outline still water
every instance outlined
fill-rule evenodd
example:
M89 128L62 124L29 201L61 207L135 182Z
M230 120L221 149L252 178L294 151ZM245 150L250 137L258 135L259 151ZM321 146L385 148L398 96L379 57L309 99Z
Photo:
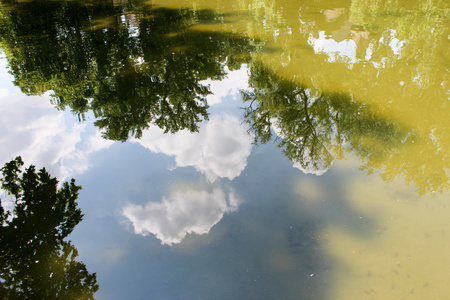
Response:
M450 195L449 188L450 116L450 6L448 1L349 1L250 1L1 1L0 19L1 76L0 161L1 165L20 154L26 163L46 168L61 181L73 178L83 187L77 201L85 216L69 237L90 273L96 272L99 288L95 299L446 299L450 293ZM11 205L5 192L1 194L3 206Z

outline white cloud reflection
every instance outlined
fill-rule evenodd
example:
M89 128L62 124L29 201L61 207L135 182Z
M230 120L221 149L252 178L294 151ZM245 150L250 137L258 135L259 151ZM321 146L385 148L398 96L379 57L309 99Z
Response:
M293 164L293 167L298 169L302 171L305 174L312 174L318 176L320 176L326 173L331 167L333 163L327 164L323 161L320 161L318 169L316 166L316 168L312 166L314 164L310 163L311 159L311 158L305 155L304 156L304 160L308 166L307 167L303 167L300 163L297 162Z
M99 134L92 134L83 140L82 135L86 135L86 123L81 123L66 124L65 113L57 110L52 106L48 95L40 96L27 96L23 94L10 94L6 88L2 92L0 112L2 116L0 123L2 130L0 134L0 160L1 164L19 155L23 158L26 165L33 164L38 168L44 167L61 181L70 176L84 172L88 169L87 154L108 147L111 143L103 140Z
M246 126L242 124L236 117L226 114L224 115L215 115L211 117L209 122L200 124L199 132L195 133L191 133L185 130L172 134L164 134L162 130L158 128L152 128L145 132L140 140L133 140L153 152L174 156L178 167L192 166L207 176L208 180L212 182L219 178L227 178L231 180L240 175L247 163L247 158L250 154L252 145L253 138L248 132Z
M338 42L331 38L327 38L324 31L320 31L317 39L311 36L309 38L309 42L313 47L315 53L326 53L329 57L328 61L331 62L344 61L351 64L357 63L356 52L357 45L354 41L350 39L346 39Z
M249 88L248 83L248 68L245 64L239 70L229 71L227 67L225 67L225 71L228 73L225 79L221 80L210 80L210 79L200 82L203 84L209 85L211 90L212 94L208 95L207 98L208 103L210 106L221 103L225 98L230 98L234 100L238 98L240 94L240 90L246 90Z
M131 204L126 205L123 210L123 214L129 219L133 226L136 234L144 235L153 234L164 244L170 245L179 243L184 239L186 235L191 233L200 235L209 233L210 229L221 220L225 213L236 211L240 202L233 192L225 193L222 189L216 188L212 192L191 190L187 191L178 191L174 192L167 197L163 197L161 202L153 202L149 203L144 206Z

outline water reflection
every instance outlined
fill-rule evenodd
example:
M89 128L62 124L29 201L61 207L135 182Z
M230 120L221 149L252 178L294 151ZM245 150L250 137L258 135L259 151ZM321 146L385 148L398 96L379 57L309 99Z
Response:
M225 193L222 189L216 188L210 192L206 191L187 190L175 191L169 197L164 197L160 203L152 202L148 203L144 206L129 204L124 207L123 213L132 223L136 234L146 235L150 233L154 234L164 244L170 245L180 243L186 235L191 233L198 234L207 234L213 226L219 222L225 213L236 211L240 201L232 192Z
M73 179L70 183L66 182L58 189L58 179L52 177L44 168L37 172L33 164L22 171L23 162L21 158L17 157L4 165L1 169L2 173L0 180L2 189L8 193L8 197L2 197L0 202L0 296L4 299L93 299L93 295L98 289L96 274L88 272L84 263L76 260L79 251L66 239L83 217L76 201L81 187L76 185ZM2 202L10 202L11 210L4 209Z
M230 115L213 115L208 123L200 126L198 133L191 134L187 131L181 131L172 135L165 135L162 130L154 129L145 131L141 139L136 139L135 141L153 152L167 154L165 155L175 156L176 167L181 167L192 166L205 175L210 182L214 182L217 178L228 178L230 181L239 176L247 164L247 158L250 154L252 145L252 137L248 133L246 127L242 125L238 118Z
M316 89L299 86L292 82L284 80L259 64L252 64L249 84L253 91L242 93L247 104L245 118L256 134L256 139L264 143L270 141L274 132L281 138L279 145L287 157L306 173L321 175L329 169L334 159L343 159L345 152L352 152L361 158L361 168L372 172L380 170L384 179L391 180L397 175L404 174L408 182L415 182L420 193L445 190L448 183L447 169L436 167L436 163L444 160L446 154L441 152L439 144L422 142L414 130L401 125L384 117L369 105L354 101L353 97L343 94L328 94ZM401 164L392 157L398 158L411 151L416 151L415 142L432 154L435 164L427 160L409 162L409 158L402 157Z
M62 113L55 110L50 104L48 94L41 97L27 97L23 94L7 92L4 96L0 98L2 104L1 109L2 118L0 120L0 125L3 130L0 133L0 140L5 142L0 151L0 160L4 161L19 155L23 157L25 161L33 162L38 167L45 167L61 180L83 173L89 169L88 155L108 147L113 143L104 139L87 124L75 123Z
M294 102L295 86L313 94L307 95L311 102L318 98L335 98L334 103L353 103L356 113L361 113L372 121L364 123L368 127L351 128L352 139L332 142L334 146L348 141L362 143L361 147L353 144L362 159L362 166L371 173L380 171L383 178L389 182L400 173L408 183L415 184L420 194L448 190L449 148L448 130L450 124L446 116L450 114L448 60L445 54L450 51L448 41L448 7L443 1L417 2L407 7L391 1L372 3L365 1L343 1L337 3L310 1L299 3L281 0L278 8L268 5L266 10L260 2L258 7L267 13L275 9L275 14L258 13L254 15L257 22L248 24L266 46L278 50L270 53L256 53L253 58L275 76L277 84L265 83L260 87L256 77L268 78L260 75L259 66L254 66L251 73L252 87L256 87L260 95L250 92L248 96L271 97L263 93L269 90L274 102ZM305 162L301 167L308 172L322 173L330 167L332 157L341 158L340 149L313 145L314 151L302 147L293 135L283 146L289 153L289 147L297 152L297 161L305 152L310 159L315 153L323 152L313 160L317 164L312 168L305 168ZM304 125L298 128L285 128L284 134L307 129ZM271 116L282 115L275 109L261 109ZM316 130L334 130L333 120L329 119L329 125ZM278 89L285 90L288 85L292 92L277 94ZM296 138L302 138L306 132L296 132ZM282 124L289 117L285 109ZM336 110L333 104L322 108ZM338 110L323 119L332 118ZM430 51L424 51L424 45L429 46ZM339 137L337 132L328 135ZM363 119L357 116L358 124ZM256 113L259 118L267 117ZM255 24L264 24L261 28ZM279 104L272 105L280 109ZM359 112L362 107L366 112ZM340 118L346 117L339 113ZM293 127L296 121L291 121Z
M156 0L149 5L139 1L116 1L85 5L81 2L2 2L0 39L17 86L30 96L53 90L53 102L60 110L68 106L83 120L92 112L106 139L134 142L119 144L95 157L97 167L80 175L84 179L91 201L85 201L91 215L78 237L93 266L106 280L105 298L153 298L276 299L322 299L380 297L397 299L418 292L438 297L447 277L440 264L448 257L446 236L449 165L449 143L448 10L445 1L415 2L406 6L400 2L355 0L351 1L261 1L241 0L232 2L171 0L160 3ZM252 138L239 118L222 112L230 108L217 96L238 94L228 88L212 96L211 89L228 75L243 90L244 108L241 112L255 137L259 147L250 146ZM10 135L3 133L9 139L20 137L33 141L28 132L5 117ZM49 125L56 133L54 140L77 142L78 132L63 133ZM134 233L156 235L158 239L137 237ZM273 138L285 154L272 149ZM58 151L49 151L47 157L55 156L62 161ZM46 145L42 141L29 144L43 149ZM124 214L132 230L123 225ZM230 73L239 69L236 79ZM398 178L413 186L407 188Z
M212 80L223 80L229 71L240 69L244 63L250 65L250 90L244 93L246 99L259 107L247 107L247 119L262 141L270 140L272 127L282 139L280 145L296 167L307 173L322 174L329 169L334 159L341 159L349 148L361 157L362 167L371 173L378 170L387 182L401 173L407 181L415 184L420 194L448 189L448 122L446 117L449 111L448 100L448 73L443 70L445 63L439 53L447 47L438 41L446 32L442 22L445 15L440 2L416 7L422 19L394 4L386 13L390 23L380 20L376 13L380 8L375 5L370 12L361 11L364 1L342 3L342 7L334 8L302 5L296 8L300 16L297 32L289 22L291 11L279 11L270 5L263 9L276 11L273 18L263 14L251 15L246 31L255 33L258 39L222 32L232 25L227 21L234 14L208 10L170 9L134 2L126 4L103 3L88 5L78 2L51 2L42 5L35 2L17 3L4 2L2 14L2 44L16 85L29 95L53 91L53 102L60 110L67 106L82 119L90 109L97 119L94 124L101 129L106 139L125 141L131 136L139 138L153 125L171 133L186 129L191 132L198 131L200 122L209 118L208 96L211 92L208 85ZM211 179L215 176L232 178L240 173L226 174L211 170L190 158L185 162L177 155L180 165L194 165ZM414 34L407 34L403 25L412 20L425 22L431 33L425 35L416 27L411 28ZM424 39L437 58L430 62L418 50ZM272 51L257 51L257 43ZM265 23L263 29L254 27L261 22ZM220 101L210 97L212 105Z
M101 129L107 139L126 141L130 135L138 137L152 124L172 133L184 129L196 132L202 119L208 119L206 97L210 92L208 86L200 83L206 79L219 80L226 76L225 69L239 69L242 63L248 61L250 52L254 49L250 39L230 34L198 31L190 28L195 23L221 23L223 16L209 11L192 11L184 9L174 9L154 8L143 3L116 6L111 2L102 2L97 5L85 5L79 2L32 2L12 3L2 10L1 45L7 56L11 72L15 78L14 83L30 96L53 90L53 102L60 110L68 106L82 119L88 110L92 110L97 120L94 124ZM97 24L93 23L101 17L110 21Z
M450 146L447 138L449 125L447 116L450 112L448 103L450 86L447 54L450 50L448 40L449 31L448 20L448 6L444 1L416 2L407 6L391 1L372 3L361 1L342 1L335 3L310 1L299 3L288 1L281 1L276 18L266 17L264 13L258 15L258 21L266 25L258 31L267 46L279 50L275 53L259 54L261 63L285 80L294 81L300 86L318 89L327 93L348 95L356 102L368 104L382 117L397 123L411 131L423 141L420 145L437 144L436 149L448 150ZM418 155L425 165L432 162L426 158L435 157L435 151L428 152L422 148L404 153L415 153L409 157L401 157L405 161L417 161ZM448 152L441 157L434 160L432 169L438 169L440 164L449 167ZM406 177L413 177L413 170L421 169L421 164L414 164Z

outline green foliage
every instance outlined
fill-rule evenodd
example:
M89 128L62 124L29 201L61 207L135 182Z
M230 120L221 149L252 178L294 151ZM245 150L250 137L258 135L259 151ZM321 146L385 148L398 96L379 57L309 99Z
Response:
M44 168L36 172L35 168L32 164L22 172L23 160L18 156L2 168L2 188L13 198L14 206L12 213L7 211L0 205L0 296L4 299L93 299L93 295L98 289L96 274L90 274L83 263L75 260L78 255L77 251L71 243L64 240L81 220L83 216L76 202L81 187L76 185L73 178L70 183L66 182L59 188L57 179L51 177Z
M13 2L8 9L1 12L0 43L6 54L14 82L26 94L41 94L49 90L53 91L53 103L59 110L69 107L82 121L88 111L92 111L97 119L95 125L102 129L105 138L124 141L131 135L139 138L144 130L153 125L172 133L181 130L197 131L199 122L208 119L206 96L210 93L209 87L201 82L206 79L219 80L225 78L227 65L232 71L250 60L250 53L254 48L250 40L237 35L196 30L191 29L193 25L223 22L224 16L208 10L198 10L155 8L140 1L119 5L106 1L88 5L75 1L64 2L56 1ZM127 11L132 6L133 14Z
M245 108L245 119L255 133L255 142L266 143L272 139L274 128L281 140L278 144L288 158L297 163L304 169L311 172L319 172L327 170L336 158L343 158L345 151L353 151L363 159L366 163L387 158L396 147L412 138L409 133L401 129L399 125L377 116L367 105L356 103L348 96L340 94L327 94L313 88L301 87L290 81L283 80L260 64L252 64L249 85L253 90L249 92L243 92L244 101L250 104Z

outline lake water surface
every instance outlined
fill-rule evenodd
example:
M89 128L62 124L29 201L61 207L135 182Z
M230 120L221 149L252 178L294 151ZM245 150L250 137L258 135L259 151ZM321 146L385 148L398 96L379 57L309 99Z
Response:
M417 1L319 0L294 1L238 0L220 1L1 1L0 17L0 126L0 165L20 154L26 163L45 167L61 181L73 178L83 187L78 200L85 217L69 237L90 272L96 272L99 286L96 299L446 299L450 293L450 156L450 4L444 0Z

